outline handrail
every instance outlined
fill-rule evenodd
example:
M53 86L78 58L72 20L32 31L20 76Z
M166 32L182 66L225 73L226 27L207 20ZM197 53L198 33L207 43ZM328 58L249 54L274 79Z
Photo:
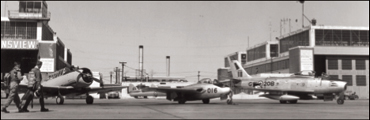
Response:
M49 12L44 13L46 12L21 12L17 10L9 10L8 13L9 18L15 18L30 19L50 19L51 15L51 13Z

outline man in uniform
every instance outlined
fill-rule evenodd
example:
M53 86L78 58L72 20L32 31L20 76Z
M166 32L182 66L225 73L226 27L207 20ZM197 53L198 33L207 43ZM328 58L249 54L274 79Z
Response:
M24 112L21 109L20 102L21 104L20 99L18 93L18 86L21 80L23 80L23 78L21 74L20 64L18 62L14 62L14 67L10 72L10 83L9 92L9 96L6 101L4 107L0 110L5 113L9 113L10 112L5 109L12 103L14 99L14 102L19 111L20 112Z
M38 92L39 96L39 101L41 108L40 112L45 112L50 111L46 108L45 108L44 104L44 100L43 89L42 84L41 86L42 76L40 71L41 65L42 67L42 63L41 61L37 61L35 68L34 68L30 71L34 72L36 79L36 85L38 89L36 93L37 94ZM35 93L31 90L29 90L30 95L31 94L27 99L22 109L24 111L28 112L27 108L30 102L33 98L33 93Z

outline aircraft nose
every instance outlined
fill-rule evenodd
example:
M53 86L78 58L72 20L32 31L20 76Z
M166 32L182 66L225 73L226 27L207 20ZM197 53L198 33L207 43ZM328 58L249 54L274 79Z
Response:
M225 92L228 93L230 93L232 91L231 88L227 87L226 89L225 87Z
M334 81L336 82L333 82L337 84L339 88L343 88L343 90L347 90L347 82L343 81Z

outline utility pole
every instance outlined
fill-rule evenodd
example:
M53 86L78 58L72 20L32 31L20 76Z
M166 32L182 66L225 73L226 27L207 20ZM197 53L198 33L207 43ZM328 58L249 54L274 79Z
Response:
M140 76L141 83L143 79L143 71L144 61L143 63L144 57L144 49L143 45L140 45L139 48L139 62Z
M300 2L302 5L302 28L304 28L304 0L300 0Z
M198 83L200 79L200 71L198 71Z
M271 56L270 55L271 59L271 73L273 73L273 57Z
M120 62L118 63L122 64L122 73L121 84L124 79L124 67L127 62Z
M280 37L282 34L282 20L281 18L280 25Z
M291 19L289 17L289 34L291 31Z
M115 68L116 76L116 80L115 84L118 84L119 78L119 71L120 71L118 67Z
M110 84L112 84L112 81L113 73L114 72L110 71Z

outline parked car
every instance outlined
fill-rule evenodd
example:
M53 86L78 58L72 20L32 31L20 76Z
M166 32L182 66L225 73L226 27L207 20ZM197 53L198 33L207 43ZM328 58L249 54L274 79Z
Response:
M346 92L345 95L345 99L353 100L357 100L360 98L358 97L360 96L356 95L356 92L350 93L352 92Z
M119 99L119 92L117 91L111 91L113 92L109 92L108 95L108 99Z

